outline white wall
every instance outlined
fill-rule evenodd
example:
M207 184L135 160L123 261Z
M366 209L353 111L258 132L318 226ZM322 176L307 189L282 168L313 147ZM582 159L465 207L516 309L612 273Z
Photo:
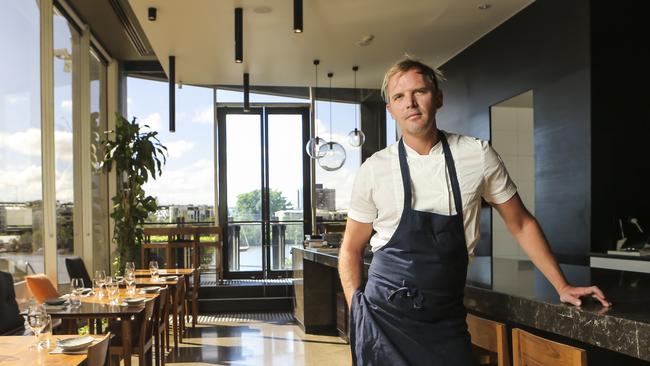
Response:
M492 145L502 158L511 177L517 186L520 197L530 212L534 215L535 183L534 149L533 128L533 107L505 107L497 105L491 108L491 127ZM493 209L493 258L528 259L507 229L497 211Z

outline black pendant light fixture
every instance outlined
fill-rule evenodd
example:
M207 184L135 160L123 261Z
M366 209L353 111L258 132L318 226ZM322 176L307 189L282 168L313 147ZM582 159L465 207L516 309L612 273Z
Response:
M317 98L316 98L318 87L318 66L320 62L317 58L313 62L315 69L315 84L313 96L314 100L314 119L316 120L313 125L315 126L312 137L310 139L307 143L305 149L310 158L315 159L320 159L320 147L326 143L326 141L318 136L317 107Z
M358 127L358 122L357 113L360 107L360 102L357 100L357 106L355 106L355 129L348 134L348 143L354 147L358 147L362 146L365 141L365 135ZM354 72L354 87L355 99L357 99L358 95L356 84L356 76L359 66L355 65L352 69Z
M293 17L294 24L293 28L295 33L302 33L303 31L303 1L301 0L294 0L294 19Z
M243 8L237 7L234 12L235 18L235 63L243 63Z
M250 112L250 103L249 98L250 92L249 77L249 73L244 73L243 75L243 79L244 99L243 108L244 112Z
M333 141L332 134L333 136L332 113L332 81L333 73L328 73L329 83L329 109L330 127L329 125L330 133L330 141L321 146L319 150L319 155L322 155L318 160L319 165L326 171L335 171L341 168L345 162L346 158L346 152L342 145Z
M168 77L169 85L169 132L175 132L175 56L169 56L169 79Z

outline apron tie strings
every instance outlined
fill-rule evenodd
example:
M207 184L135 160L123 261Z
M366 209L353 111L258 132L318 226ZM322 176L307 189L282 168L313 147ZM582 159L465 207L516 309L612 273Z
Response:
M413 304L413 308L418 309L422 309L423 295L419 292L417 288L409 285L406 280L402 280L402 287L399 288L391 292L388 297L388 301L392 301L397 294L401 294L402 298L410 298Z

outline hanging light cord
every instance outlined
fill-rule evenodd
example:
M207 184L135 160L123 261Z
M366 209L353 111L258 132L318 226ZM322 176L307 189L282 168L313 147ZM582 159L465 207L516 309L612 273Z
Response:
M333 140L332 139L332 93L331 86L333 73L329 73L331 74L328 74L329 80L329 108L330 128L330 144ZM332 148L331 144L329 148Z
M358 99L357 90L357 73L358 67L354 66L356 67L353 67L354 73L354 83L355 99ZM357 118L358 106L355 106L355 134L358 129L358 122Z
M317 121L314 121L314 137L317 138L318 136L318 129L317 100L318 78L318 66L319 62L314 61L315 69L315 88L313 97L314 99L314 117Z

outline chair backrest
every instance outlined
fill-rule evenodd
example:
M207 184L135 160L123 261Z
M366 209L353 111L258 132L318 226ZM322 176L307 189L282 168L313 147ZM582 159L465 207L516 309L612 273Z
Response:
M153 334L153 317L155 301L150 300L145 302L145 312L144 310L143 315L140 325L141 323L139 342L140 340L141 345L145 344L152 338Z
M37 301L37 302L42 303L45 299L56 298L60 296L60 295L52 283L49 279L45 274L37 274L31 275L25 277L27 285Z
M0 335L6 335L15 333L15 332L24 330L24 320L20 313L18 305L16 301L14 289L13 278L10 273L0 271Z
M93 287L92 281L83 261L81 257L71 257L65 259L65 263L67 270L70 279L75 278L81 278L84 283L84 287L89 288Z
M556 342L537 336L523 330L516 328L512 330L513 354L513 360L514 366L537 365L570 366L586 366L587 362L585 350Z
M176 294L175 298L176 304L174 304L180 308L183 304L184 299L185 295L185 281L183 278L179 278L177 287L176 288Z
M88 349L86 364L88 366L103 366L107 364L108 356L107 358L110 336L111 338L111 334L109 331L100 341L92 345Z
M169 290L166 286L159 291L159 295L156 299L155 309L154 310L153 319L157 322L158 326L163 326L168 320L168 313L169 309L168 304L169 303L168 296Z
M468 314L467 319L468 330L471 336L471 340L472 344L483 349L497 354L497 361L499 366L510 366L510 361L506 327L505 324Z

